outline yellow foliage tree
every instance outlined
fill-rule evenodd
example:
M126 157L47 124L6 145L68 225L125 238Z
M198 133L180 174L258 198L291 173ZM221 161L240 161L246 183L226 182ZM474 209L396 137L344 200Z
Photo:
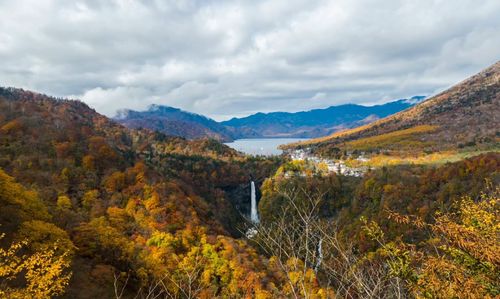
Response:
M32 252L43 252L55 247L59 248L57 253L62 253L66 252L68 257L70 257L74 251L75 247L69 237L68 233L62 229L51 223L38 220L34 220L30 221L26 221L22 223L16 235L16 240L23 240L27 241L28 247Z
M284 265L287 271L286 275L287 279L283 285L281 291L282 294L288 297L299 298L323 299L335 297L333 290L326 288L322 288L318 283L315 272L310 268L306 267L301 259L293 258L289 258ZM272 265L278 262L277 257L272 257L270 261Z
M440 241L439 249L443 255L437 256L430 256L425 259L415 287L416 297L463 298L498 298L500 294L500 287L498 280L500 273L500 187L493 192L489 194L484 193L479 201L473 201L470 197L465 197L459 202L457 213L438 215L435 224L431 225L431 229Z
M90 190L85 193L82 198L82 205L85 209L90 210L94 204L95 204L98 199L99 195L99 191L95 189L94 190Z
M0 203L3 211L0 214L0 219L2 223L21 220L40 219L44 220L51 219L47 209L36 193L31 191L26 190L23 186L15 182L14 178L8 175L0 168Z
M21 299L34 298L49 298L63 294L72 274L68 270L70 265L67 257L68 253L64 253L60 255L56 253L58 249L57 246L44 251L39 251L29 255L20 255L19 253L23 247L27 245L26 241L11 244L7 249L0 248L0 282L0 298L17 298ZM21 285L16 283L14 287L9 283L15 280L17 281L21 278L26 282ZM0 238L4 237L3 233Z
M384 234L378 225L374 222L369 223L365 221L365 232L373 239L378 241L382 248L377 252L383 252L393 275L403 278L407 284L409 291L417 298L498 298L500 294L500 286L498 282L500 275L500 187L488 193L484 193L479 200L473 200L469 197L464 197L456 205L455 212L436 215L435 222L431 224L423 222L419 217L401 215L389 211L391 218L401 224L410 224L422 230L428 230L430 234L426 246L417 248L405 243L387 243L383 241Z
M71 200L68 196L64 195L59 195L57 201L57 208L61 210L67 210L71 209L72 205Z

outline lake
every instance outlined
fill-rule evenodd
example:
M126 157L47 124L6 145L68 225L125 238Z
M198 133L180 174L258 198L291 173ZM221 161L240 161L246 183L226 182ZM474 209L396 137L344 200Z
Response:
M226 143L225 144L230 147L237 150L247 154L254 155L267 155L265 156L274 155L278 155L282 154L282 150L278 149L279 145L308 140L307 138L256 138L254 139L238 139L232 142Z

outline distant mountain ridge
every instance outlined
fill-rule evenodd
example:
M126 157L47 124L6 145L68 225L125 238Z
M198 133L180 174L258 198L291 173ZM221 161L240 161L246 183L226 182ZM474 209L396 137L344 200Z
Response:
M258 113L242 118L234 118L220 123L230 128L234 132L247 137L276 137L313 138L327 135L340 130L354 127L372 122L376 120L406 109L422 101L426 97L420 96L415 96L409 99L403 99L379 105L371 106L366 106L354 104L346 104L337 106L333 106L323 109L317 109L292 113L285 112Z
M118 111L114 120L130 128L146 128L159 131L167 135L183 137L187 139L212 138L221 141L230 141L234 139L234 134L224 126L214 120L204 116L168 106L157 105L153 104L145 111L137 111L126 109Z
M136 111L127 109L119 110L114 120L130 128L146 128L159 131L167 135L183 137L187 139L211 138L225 142L240 138L314 138L328 135L334 132L373 122L379 119L406 109L422 101L426 97L420 96L415 96L409 99L403 99L379 105L367 106L352 104L347 104L320 109L292 113L286 112L257 113L243 118L234 118L227 121L219 122L202 115L167 106L153 104L145 111Z
M415 96L409 99L403 99L375 106L366 106L354 104L347 104L320 109L292 113L288 112L257 113L243 118L234 118L227 121L219 122L202 115L167 106L153 104L145 111L138 111L127 109L119 110L114 120L130 128L146 128L158 131L168 135L182 137L188 139L213 138L225 142L240 138L277 138L281 137L310 138L325 136L337 131L373 122L379 119L406 109L423 100L424 96Z

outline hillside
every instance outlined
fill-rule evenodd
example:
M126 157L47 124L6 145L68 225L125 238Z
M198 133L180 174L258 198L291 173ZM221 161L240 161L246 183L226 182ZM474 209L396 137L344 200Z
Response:
M481 148L487 149L498 145L500 121L500 62L498 62L468 79L434 96L411 108L367 125L335 133L327 137L315 139L299 144L288 145L288 148L309 148L313 151L325 155L329 155L340 149L349 150L358 150L368 152L388 151L396 152L400 151L413 152L422 151L431 152L449 150L455 150L468 147Z
M120 110L114 120L130 128L147 128L152 130L156 130L170 136L178 136L189 139L210 138L216 139L222 141L230 141L234 139L233 133L215 121L211 119L201 115L184 111L176 108L158 105L151 105L147 111Z
M416 96L409 99L404 99L387 103L382 105L368 106L349 104L293 113L283 112L259 113L242 118L235 118L220 123L245 137L281 137L311 138L324 136L343 129L350 128L372 122L378 119L406 109L425 98L420 96Z
M171 279L159 293L176 293L175 283L182 282L186 279L182 271L190 265L214 269L225 267L226 274L214 274L213 283L203 285L207 298L214 292L227 293L230 285L243 285L242 281L248 274L256 278L250 289L230 290L234 292L252 293L259 290L266 291L268 281L280 282L270 275L263 262L245 242L234 239L244 222L235 204L250 199L249 180L261 180L276 169L276 161L241 157L233 150L213 140L189 141L146 130L130 130L99 114L82 102L54 98L33 92L10 88L0 88L0 252L10 244L21 247L25 257L12 263L36 262L41 272L29 274L34 289L25 289L20 297L47 298L65 291L65 298L115 298L114 282L126 286L125 297L133 297L146 285L151 285L169 274ZM24 273L22 263L17 269L21 272L5 272L3 254L0 263L2 283L1 298L15 297L16 287L9 289L10 284L4 284L6 274L18 279ZM201 247L214 261L201 256L196 260L189 259L194 252L201 252ZM41 276L45 271L54 276ZM180 263L171 263L175 257Z

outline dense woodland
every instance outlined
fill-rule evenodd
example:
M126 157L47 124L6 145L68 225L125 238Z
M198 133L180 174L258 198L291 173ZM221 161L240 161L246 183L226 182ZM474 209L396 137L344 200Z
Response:
M262 223L255 241L266 253L275 256L285 256L284 265L288 259L298 257L314 270L320 285L330 287L339 297L356 298L360 297L383 298L415 297L420 298L493 298L500 295L499 266L499 213L500 153L491 153L438 167L402 166L377 169L360 178L333 175L325 176L320 173L302 176L304 164L292 163L286 164L272 177L263 184L263 198L259 206ZM298 174L290 177L290 170ZM283 267L284 272L290 267Z
M121 285L127 283L124 294L130 295L139 292L146 298L148 289L160 280L169 285L152 291L179 295L187 273L182 272L193 266L199 296L210 297L231 293L244 295L260 291L256 284L246 282L247 279L259 281L264 291L274 279L251 248L243 241L230 238L231 234L239 234L237 223L243 223L241 215L233 208L223 188L248 184L249 180L262 178L276 169L279 161L244 157L215 141L205 140L189 142L185 140L147 131L130 131L99 115L80 102L59 100L21 90L3 89L0 104L0 149L2 176L2 231L6 233L1 243L16 246L26 241L21 249L29 254L36 254L40 248L58 248L66 256L65 273L73 272L71 280L62 281L63 285L47 289L44 295L62 295L64 289L67 297L115 297L114 282L115 274L120 274L116 283ZM10 296L19 290L10 286L9 280L2 280L3 289ZM24 271L20 269L7 275L18 275ZM32 296L31 290L26 288L26 297Z
M187 140L147 130L129 130L98 114L81 102L58 99L16 89L0 89L0 297L13 298L393 298L496 298L500 296L499 213L500 153L487 153L457 162L434 166L402 165L373 169L360 178L329 174L282 157L266 158L247 157L213 140ZM261 223L251 228L239 206L249 198L246 189L250 180L262 182L259 208Z

